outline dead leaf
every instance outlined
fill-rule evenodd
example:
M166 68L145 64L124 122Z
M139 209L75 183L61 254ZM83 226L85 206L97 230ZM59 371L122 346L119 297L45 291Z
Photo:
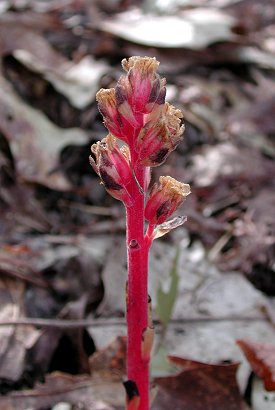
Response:
M229 142L221 143L214 146L204 145L198 154L193 155L193 165L191 170L196 186L204 187L219 183L222 177L232 180L242 177L242 179L259 186L264 181L268 181L270 178L270 173L274 172L274 164L269 160L262 157L261 153L253 148L247 147L240 147Z
M109 69L108 65L104 62L95 60L92 56L86 56L76 63L67 59L52 46L37 30L46 26L47 30L53 22L49 15L47 20L47 13L25 13L20 14L27 18L32 16L34 22L41 20L41 26L36 27L32 24L31 28L17 17L21 15L18 13L6 13L0 28L0 41L2 54L11 54L19 61L28 68L33 71L40 74L53 85L55 89L68 98L73 107L79 109L83 109L95 99L95 95L99 87L99 80ZM18 21L16 22L16 14ZM14 20L14 24L10 23Z
M275 329L275 300L273 299L269 300L262 306L262 308L263 312L265 313L267 317L270 322L274 327Z
M245 355L251 366L254 372L263 380L266 391L275 391L275 346L263 343L253 342L246 340L238 340L237 343L240 347Z
M48 282L42 278L40 274L33 267L31 261L34 252L26 245L14 245L4 244L1 246L0 244L0 271L2 275L6 275L8 277L19 279L27 283L35 285L42 288L48 288Z
M3 219L2 222L2 229L5 224L5 231L4 231L9 238L16 236L17 232L27 231L32 230L40 232L46 232L50 229L52 224L47 214L43 208L41 203L35 197L35 193L33 187L18 181L17 180L14 184L7 187L3 184L0 188L0 194L1 200L4 205L4 209L1 215ZM4 238L3 243L6 243L6 238Z
M125 242L124 238L118 237L112 245L109 253L108 253L102 275L104 286L104 296L103 300L99 306L97 310L98 313L104 315L110 315L111 312L113 316L115 312L121 313L125 311L125 285L127 278L127 266L126 257Z
M12 393L6 396L0 397L0 410L19 410L50 408L56 404L62 402L66 402L79 408L98 409L98 402L104 401L105 406L114 406L118 406L123 405L124 399L124 393L122 384L117 382L106 380L100 380L94 381L90 376L84 375L74 376L59 372L55 372L46 376L45 383L36 385L34 389L30 390L24 390ZM107 407L106 410L110 409Z
M266 52L259 49L255 47L251 47L247 46L248 47L241 47L237 50L236 55L238 60L247 64L256 64L261 67L268 69L274 70L275 66L275 61L274 54L272 53Z
M238 104L238 109L234 109L229 116L227 127L232 134L240 136L241 140L245 141L246 145L254 147L274 157L275 153L275 148L272 136L275 130L273 118L273 114L275 107L275 100L274 96L275 90L274 81L270 78L262 74L259 69L250 70L254 84L245 84L244 88L249 98L243 99L243 104ZM274 69L275 67L275 58L274 60Z
M48 67L62 64L68 60L55 50L44 37L37 32L37 27L35 27L35 23L39 24L38 30L49 29L49 22L46 21L47 19L46 15L42 15L34 13L27 14L23 13L5 13L1 19L0 30L1 55L11 54L16 50L26 50L37 58L37 60L47 62ZM23 15L23 21L19 18ZM24 16L28 20L24 22ZM46 23L44 26L43 22Z
M275 222L274 219L275 195L275 191L271 188L264 188L257 193L257 196L246 201L247 210L244 214L234 225L234 232L238 239L237 245L239 249L239 256L242 270L246 273L248 278L257 288L270 295L274 294L275 289L273 263L274 265Z
M67 97L73 107L80 109L84 109L95 100L95 95L99 88L99 80L109 69L106 63L102 61L97 61L90 56L85 57L77 63L73 63L69 61L63 62L63 64L55 65L50 65L48 61L44 61L39 59L28 51L23 49L18 49L13 52L15 58L31 70L42 74L44 78L52 84L56 90L66 97Z
M126 12L118 14L111 20L100 21L96 27L130 41L147 46L154 47L181 48L189 48L197 50L202 49L213 43L220 41L233 40L237 38L231 30L235 23L234 18L214 9L198 8L183 11L174 16L150 14L145 14L139 9L132 9Z
M126 360L127 336L117 336L105 347L99 350L92 355L89 360L90 367L92 374L96 374L96 377L100 376L104 378L105 377L113 377L116 379L122 380L126 373ZM92 328L91 331L92 334Z
M158 387L157 394L152 406L152 410L166 410L169 408L176 410L237 410L248 410L247 406L240 395L236 380L236 372L239 364L219 365L207 364L173 356L169 356L169 359L175 364L179 365L183 370L179 373L175 375L166 377L156 378L155 381Z
M67 329L59 329L47 328L42 331L41 335L31 350L31 360L36 374L40 376L49 371L57 370L73 374L89 373L88 356L94 352L95 348L94 342L85 328ZM58 315L58 319L73 319L71 320L83 319L85 310L87 303L87 295L84 294L78 301L67 303Z
M40 334L40 332L31 326L16 328L12 326L4 326L0 328L0 378L13 382L18 381L22 375L24 368L27 351L33 346ZM11 280L0 280L0 321L16 320L23 316L24 318L24 295L25 287L22 282Z
M9 27L14 30L14 33L20 34L17 29L31 29L32 32L44 30L54 30L60 28L60 23L54 14L47 13L49 14L39 12L39 5L37 12L29 10L32 2L29 0L28 9L24 9L24 13L18 12L22 10L22 6L17 2L14 4L9 4L9 8L16 9L17 8L17 12L16 12L9 11L5 13L0 14L0 25L1 29L6 30L6 27ZM17 41L21 41L19 34L18 36ZM6 1L1 1L1 6ZM12 36L14 41L16 36L17 35ZM8 0L7 0L7 3L12 3ZM34 4L32 8L35 10ZM31 43L29 46L32 47Z
M43 114L29 106L17 97L12 88L3 78L0 78L0 130L8 140L15 162L16 170L18 178L24 181L39 183L58 190L67 190L72 187L59 168L59 156L62 149L66 146L84 144L88 139L87 135L79 129L62 130L49 121Z

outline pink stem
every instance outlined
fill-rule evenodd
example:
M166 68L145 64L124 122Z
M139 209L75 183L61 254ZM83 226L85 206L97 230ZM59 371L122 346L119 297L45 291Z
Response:
M139 183L133 184L132 190L133 206L126 208L126 216L127 232L126 241L128 257L128 276L127 315L128 337L127 366L127 373L128 379L135 382L139 391L140 401L138 410L149 410L149 361L142 358L142 352L141 348L143 331L148 327L148 293L147 289L148 273L148 257L149 249L148 242L144 237L144 194L140 188L144 188L144 179L145 171L143 167L135 167L134 157L132 160L133 168L135 171L135 175Z

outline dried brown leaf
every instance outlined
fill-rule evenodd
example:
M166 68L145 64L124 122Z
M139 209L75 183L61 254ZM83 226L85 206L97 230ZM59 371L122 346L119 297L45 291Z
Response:
M176 410L237 410L249 410L241 397L236 380L236 373L238 364L220 365L207 364L173 356L169 356L169 359L175 364L179 365L183 370L179 373L175 375L166 377L156 378L155 381L158 387L157 395L151 410L166 410L169 408Z
M106 347L99 350L90 357L89 362L91 371L93 374L100 375L103 377L112 377L121 379L125 375L126 369L126 352L127 338L124 336L118 336L112 341Z
M271 345L263 343L252 342L247 340L238 340L237 343L240 347L245 355L251 366L253 370L263 381L266 391L275 391L275 345Z

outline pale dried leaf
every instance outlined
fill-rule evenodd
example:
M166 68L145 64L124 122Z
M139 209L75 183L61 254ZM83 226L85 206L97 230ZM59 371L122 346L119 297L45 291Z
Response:
M24 390L12 393L7 396L0 398L0 410L15 410L38 409L51 407L56 404L62 402L70 403L75 406L96 409L95 404L103 400L106 405L103 409L109 410L107 406L118 406L123 405L124 399L124 393L122 383L108 380L93 380L93 378L87 375L71 375L59 372L56 372L46 376L45 383L39 384L32 390Z
M95 100L95 95L99 88L99 80L108 70L107 64L101 61L97 61L90 56L85 57L77 63L74 63L67 61L57 66L50 65L46 62L38 58L26 50L19 49L14 52L14 56L22 63L33 71L41 73L54 87L58 91L66 97L75 108L79 109L83 109Z
M176 48L181 47L195 49L202 49L210 44L218 41L233 40L235 37L231 31L235 22L234 18L218 11L214 9L199 8L184 11L180 14L173 16L163 15L143 14L139 9L135 9L116 15L115 19L99 22L98 27L103 30L133 42L148 46Z
M4 78L0 78L0 130L9 142L15 162L16 169L19 179L30 182L36 182L58 190L68 190L71 186L69 182L59 168L59 156L62 149L68 145L77 145L84 144L88 139L87 134L79 129L70 129L62 130L49 121L45 115L29 106L17 97L12 88Z
M18 381L20 378L24 369L27 350L35 343L41 332L30 326L21 327L17 328L12 326L4 326L0 328L0 378L1 378L11 381ZM0 321L6 321L19 319L24 315L23 306L23 298L25 287L23 283L10 280L0 281Z

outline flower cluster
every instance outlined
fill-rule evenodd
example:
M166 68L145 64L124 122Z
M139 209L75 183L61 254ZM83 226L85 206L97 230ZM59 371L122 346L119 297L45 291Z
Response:
M132 57L122 61L122 65L127 74L120 77L115 88L107 89L101 89L97 94L98 107L104 119L104 123L110 134L100 142L92 146L92 152L95 157L90 159L92 166L98 174L107 191L116 198L123 201L126 206L132 206L131 190L129 186L137 182L135 176L135 170L139 168L145 168L147 187L149 182L150 168L162 164L170 153L175 149L182 138L184 127L181 123L182 115L181 111L165 101L166 89L166 80L157 74L159 62L155 58L143 57ZM161 177L159 185L154 185L148 198L146 207L145 216L149 223L157 225L165 222L181 204L190 191L189 185L178 182L170 177ZM127 144L119 148L117 142L117 138Z

